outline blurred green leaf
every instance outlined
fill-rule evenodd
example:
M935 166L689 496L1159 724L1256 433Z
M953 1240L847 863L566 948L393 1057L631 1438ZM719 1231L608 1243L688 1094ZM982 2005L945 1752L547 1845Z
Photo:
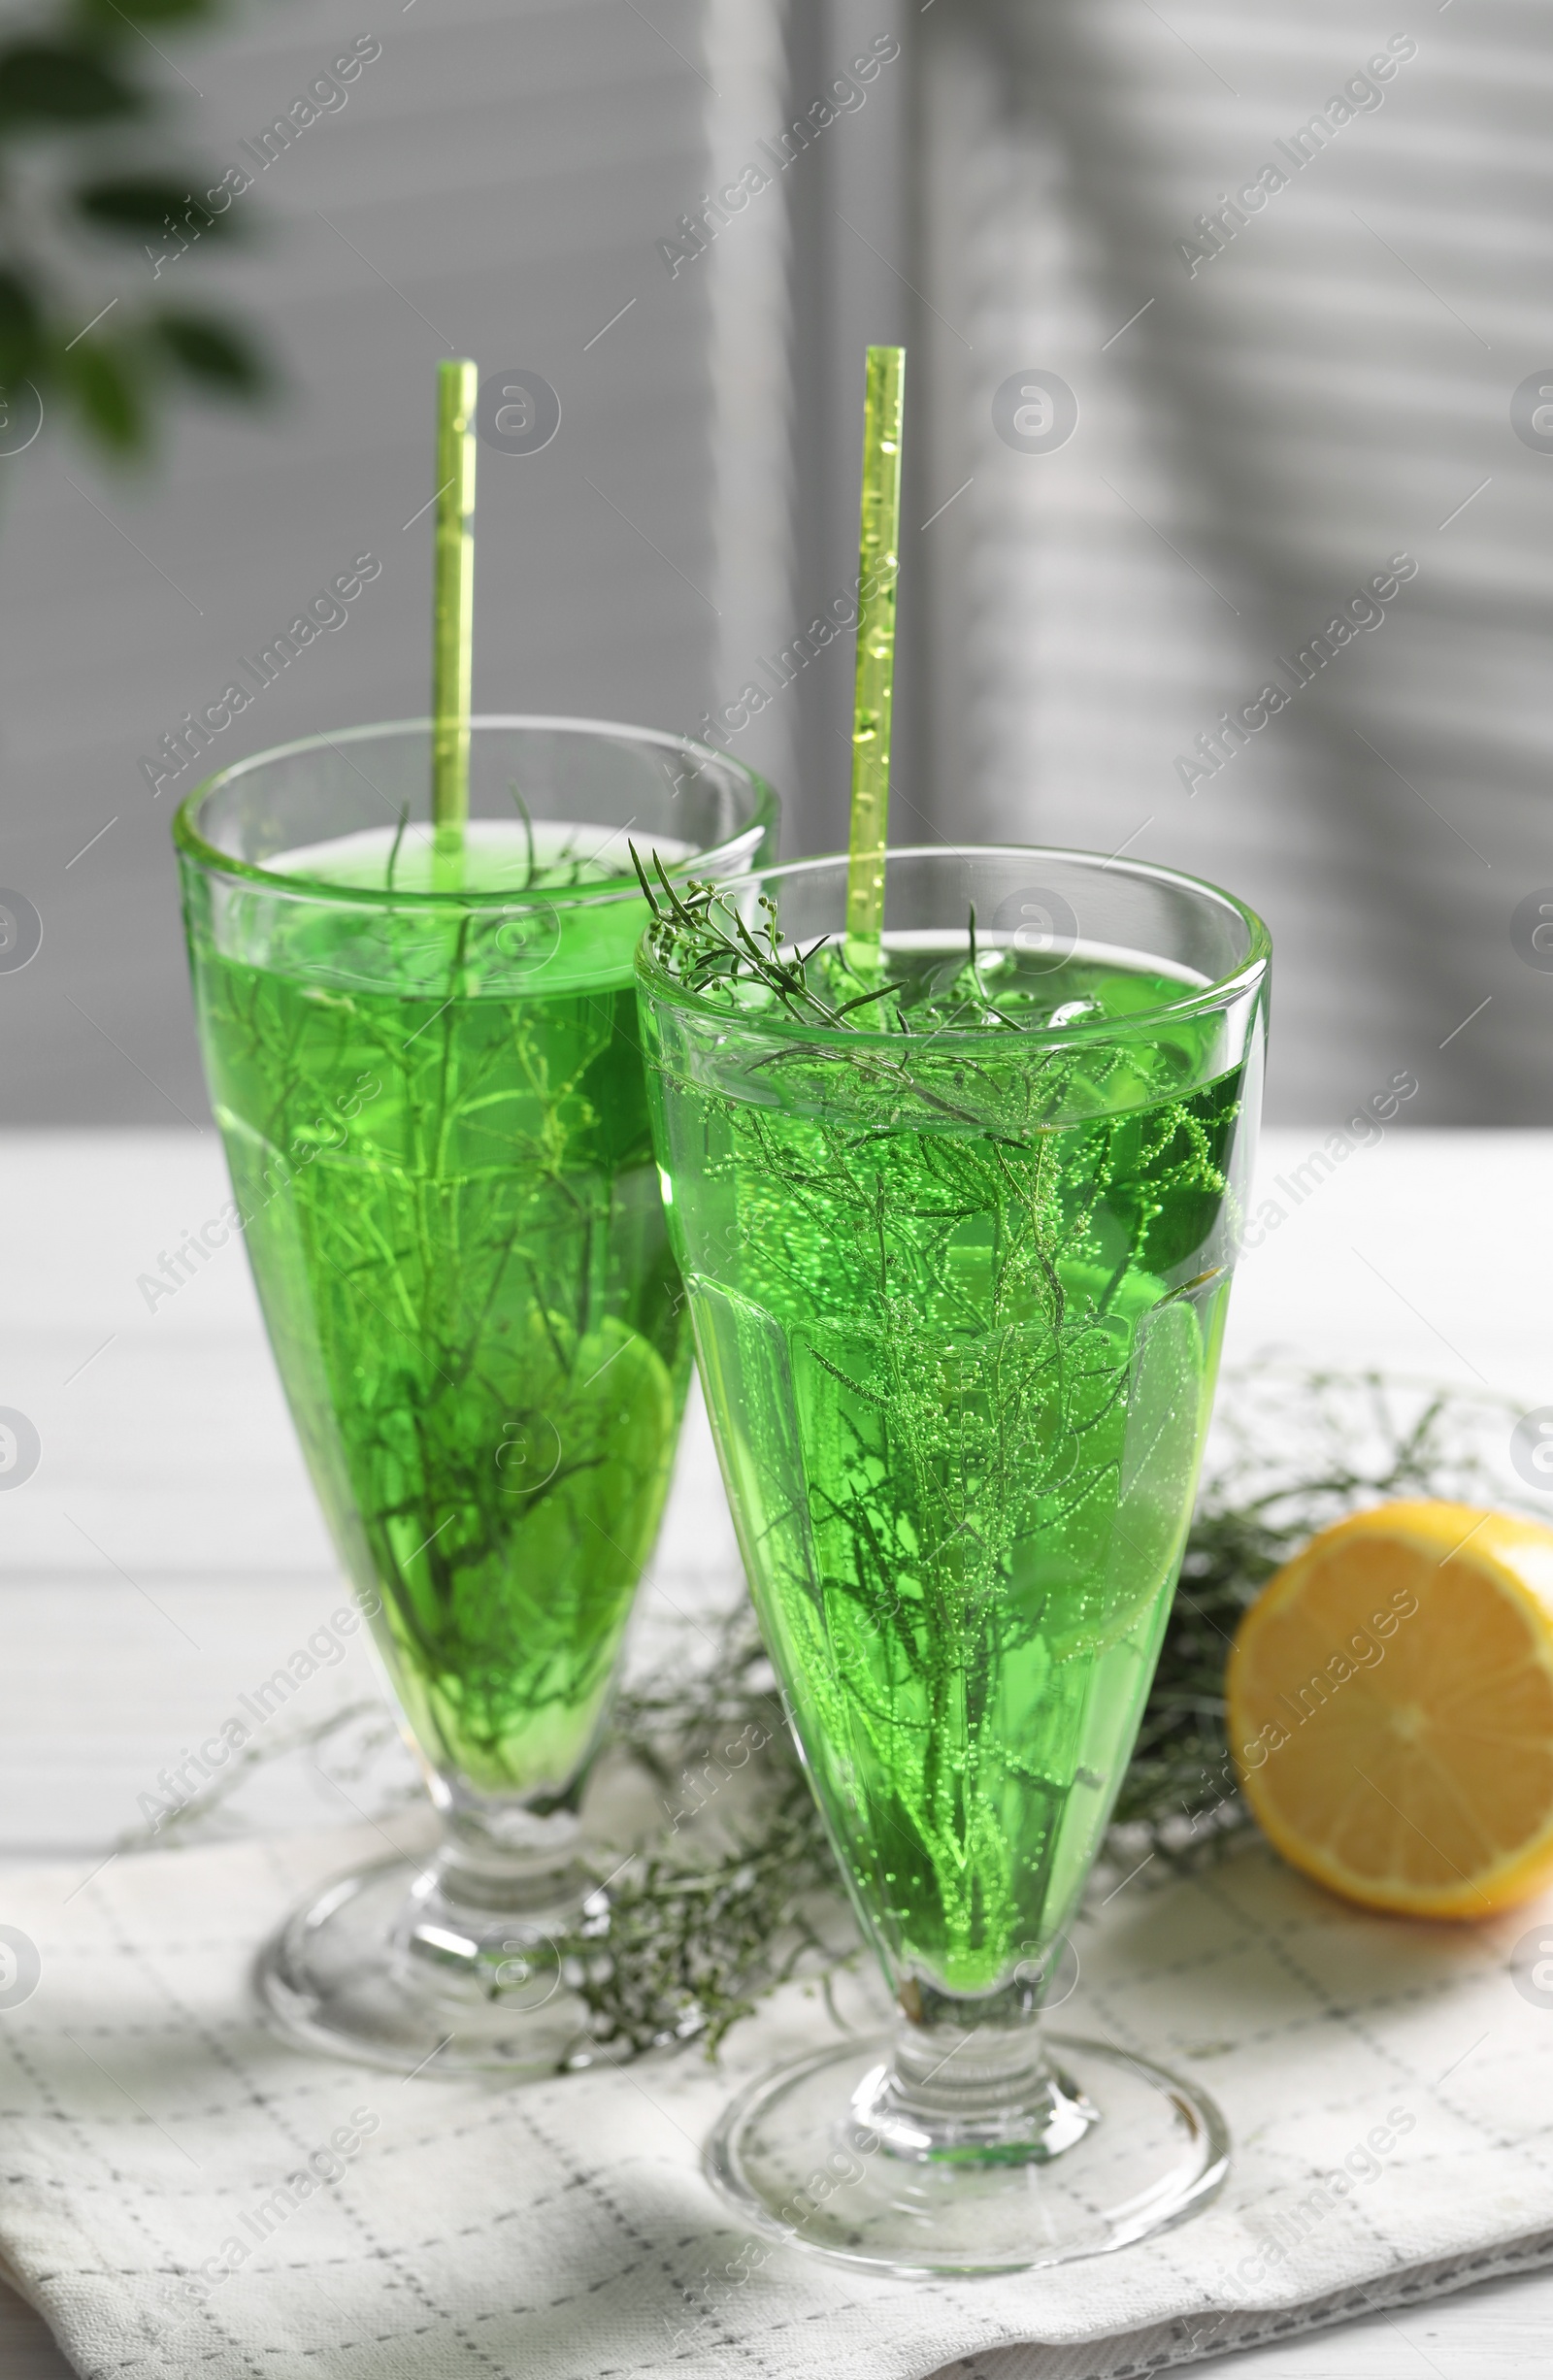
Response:
M16 272L0 267L0 383L23 379L39 367L43 345L43 318L39 303L30 286Z
M144 25L195 24L202 20L214 21L225 13L220 0L79 0L75 14L89 27L94 38L125 39Z
M251 227L248 211L233 211L228 191L236 172L223 179L216 214L207 202L208 173L181 180L160 123L164 102L178 100L172 61L154 36L224 26L244 9L244 0L27 0L25 30L0 0L0 387L28 380L98 447L121 461L148 451L162 412L180 389L204 398L253 401L278 386L261 348L240 326L199 312L158 308L161 287L105 289L95 233L143 247L159 270L208 235L221 234L223 249ZM4 168L24 144L30 167L26 185ZM32 156L41 149L55 167L46 180L30 175ZM101 125L113 146L93 137Z
M230 208L215 215L193 195L190 187L156 176L128 176L101 179L80 187L75 194L76 208L96 227L140 241L154 233L176 238L168 229L169 221L181 225L187 241L197 235L229 236L235 221Z
M120 458L143 452L149 444L149 423L141 376L130 348L102 342L82 342L60 355L60 372L68 394L73 398L86 427L102 446Z
M255 399L272 391L274 377L254 345L242 332L208 315L167 313L151 324L152 334L184 376L214 392L240 399Z
M82 48L35 42L17 44L0 52L0 129L50 127L89 123L139 113L145 105L142 95L111 67Z

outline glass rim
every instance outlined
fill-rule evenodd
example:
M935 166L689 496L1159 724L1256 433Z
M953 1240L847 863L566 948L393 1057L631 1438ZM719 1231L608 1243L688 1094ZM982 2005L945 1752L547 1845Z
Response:
M421 889L336 884L317 877L292 875L228 854L206 840L195 823L196 810L210 795L268 764L374 738L434 732L429 716L316 732L232 762L205 778L185 795L173 815L172 833L176 850L203 870L279 892L372 908L425 908L432 910L586 906L642 897L634 870L586 887L541 889L531 897L512 889ZM587 735L660 748L721 765L755 790L756 800L750 816L738 834L669 864L675 875L718 859L756 825L774 823L779 813L776 793L767 779L742 760L674 731L566 714L482 713L471 715L470 730L500 729Z
M1245 958L1210 983L1183 988L1181 997L1117 1017L1016 1028L1019 1041L1052 1047L1104 1040L1119 1032L1197 1016L1224 1008L1266 977L1272 952L1272 935L1259 914L1218 884L1164 865L1065 846L1008 844L935 843L886 847L885 872L898 860L1053 860L1173 886L1233 912L1246 927L1249 944ZM656 961L648 947L649 926L638 945L635 965L639 988L651 998L730 1029L835 1047L904 1047L899 1029L813 1024L779 1008L744 1012L680 986ZM831 853L750 871L717 883L717 893L729 896L824 868L845 870L846 854ZM919 1041L1009 1040L1008 1027L971 1024L940 1027Z

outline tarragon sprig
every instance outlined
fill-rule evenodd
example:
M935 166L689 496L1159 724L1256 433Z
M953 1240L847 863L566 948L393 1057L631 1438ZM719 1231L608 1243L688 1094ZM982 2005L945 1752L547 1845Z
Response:
M744 917L713 880L689 878L682 892L670 878L656 850L651 856L659 883L655 889L633 843L629 847L637 876L653 916L647 938L655 959L687 989L702 992L712 982L758 982L774 993L789 1013L834 1029L843 1025L847 1015L900 989L887 982L834 1007L816 991L807 972L822 948L837 946L837 937L823 934L808 949L785 959L778 938L777 907L768 894L758 896L765 942L752 934Z

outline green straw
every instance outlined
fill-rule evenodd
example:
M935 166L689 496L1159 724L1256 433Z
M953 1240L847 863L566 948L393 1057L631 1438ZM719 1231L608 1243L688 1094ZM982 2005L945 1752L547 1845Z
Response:
M848 961L854 966L878 966L883 923L886 840L893 698L905 349L898 347L868 347L861 507L859 609L856 651L850 826L846 918Z
M433 676L432 808L437 874L460 873L468 810L472 662L473 542L476 457L475 419L478 398L478 368L468 359L444 359L438 366L438 410Z

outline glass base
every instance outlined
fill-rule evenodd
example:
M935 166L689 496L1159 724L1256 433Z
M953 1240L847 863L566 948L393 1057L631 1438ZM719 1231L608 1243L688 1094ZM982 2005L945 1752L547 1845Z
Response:
M729 2106L706 2149L708 2176L742 2217L770 2235L849 2265L909 2277L1001 2272L1058 2264L1116 2250L1173 2226L1210 2202L1228 2175L1230 2147L1223 2120L1211 2099L1165 2069L1106 2044L1051 2034L1040 2108L1017 2140L1003 2127L997 2139L968 2136L947 2149L912 2149L910 2128L894 2119L891 2059L899 2037L892 2033L841 2044L760 2078Z
M554 1936L574 1928L581 1910L581 1893L572 1887L514 1915L446 1899L437 1865L398 1858L339 1878L289 1917L260 1955L257 1983L268 2012L294 2043L408 2075L499 2069L516 2075L552 2073L586 2038L586 2007L564 1982Z

